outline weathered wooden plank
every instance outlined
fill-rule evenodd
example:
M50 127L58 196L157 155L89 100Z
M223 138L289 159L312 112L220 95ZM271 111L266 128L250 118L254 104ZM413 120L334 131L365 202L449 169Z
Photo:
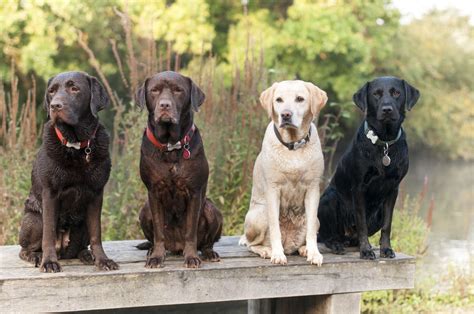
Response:
M127 240L123 241L112 241L104 242L104 248L109 257L120 263L145 262L146 252L136 249L136 245L143 242L143 240ZM247 248L238 245L238 241L239 237L234 236L232 237L223 237L217 244L215 248L223 259L238 257L256 257L254 253L249 252ZM15 268L34 267L30 264L22 261L18 258L19 246L14 245L0 247L0 280L1 278L1 271L10 268ZM329 258L329 262L336 262L348 260L358 261L357 254L353 255L350 253L356 253L355 249L351 249L347 255L338 255L328 254L324 259ZM72 259L70 260L60 260L62 266L75 265L83 265L78 259ZM320 251L324 254L329 252L324 245L320 245ZM168 255L167 260L181 259L183 257ZM404 258L407 256L399 253L397 259Z
M144 268L145 252L133 248L139 241L105 242L105 251L120 264L120 270L112 272L97 271L94 267L81 265L78 261L61 261L64 272L55 274L44 274L18 258L18 246L0 247L0 308L12 311L61 311L135 307L228 301L358 292L371 290L412 288L415 268L414 259L402 254L397 254L397 258L390 260L385 259L373 261L359 260L357 251L343 255L324 254L325 263L319 268L306 262L304 258L297 256L289 256L287 266L271 265L269 261L257 257L237 245L238 237L224 237L221 244L215 248L223 257L220 263L204 263L202 268L195 270L183 268L183 257L168 257L163 268L150 270Z

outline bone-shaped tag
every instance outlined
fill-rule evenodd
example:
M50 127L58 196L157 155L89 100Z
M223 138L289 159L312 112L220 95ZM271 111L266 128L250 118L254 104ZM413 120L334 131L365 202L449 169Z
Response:
M79 150L81 147L81 143L79 142L74 143L66 142L66 147L71 147L77 149L75 150Z
M167 150L170 151L174 150L181 149L182 145L181 146L181 142L176 142L178 143L172 144L168 143L167 146Z
M372 130L369 130L366 136L372 143L372 144L376 144L377 140L378 140L378 136L376 135L375 134Z

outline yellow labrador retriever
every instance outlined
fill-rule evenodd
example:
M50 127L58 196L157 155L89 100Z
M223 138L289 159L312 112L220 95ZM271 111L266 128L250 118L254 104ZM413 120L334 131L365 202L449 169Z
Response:
M273 264L287 264L286 254L291 254L297 251L311 263L320 266L324 260L317 247L317 234L319 227L317 213L320 194L319 185L324 168L323 156L316 126L313 122L327 101L327 93L311 83L297 80L275 83L261 94L260 99L261 104L272 119L265 132L261 151L256 160L253 175L253 186L250 207L245 219L244 234L240 240L240 245L247 245L249 250L265 258L270 257Z

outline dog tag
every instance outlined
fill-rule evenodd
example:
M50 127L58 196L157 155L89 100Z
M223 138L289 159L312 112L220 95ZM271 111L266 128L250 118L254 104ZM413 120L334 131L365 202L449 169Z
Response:
M183 151L182 154L183 158L187 160L188 159L191 157L191 153L189 149L189 144L185 144L183 147Z
M390 165L391 161L390 157L388 155L384 155L382 159L382 164L386 167Z

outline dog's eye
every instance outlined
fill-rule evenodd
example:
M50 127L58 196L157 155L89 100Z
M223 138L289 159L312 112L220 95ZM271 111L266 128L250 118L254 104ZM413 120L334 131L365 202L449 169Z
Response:
M159 92L159 88L157 87L153 87L150 91L153 93L155 93Z
M391 92L391 93L394 98L398 98L400 95L400 91L393 89Z
M304 98L300 96L297 96L296 98L296 102L303 102L304 100Z
M80 89L78 87L74 86L72 86L71 89L71 91L76 92L78 92Z
M374 97L378 98L382 97L383 93L383 91L379 89L380 90L376 90L373 94Z
M55 93L55 89L54 88L50 88L48 91L49 94L54 94Z
M280 97L278 97L277 99L276 97L276 102L282 103L283 101L284 100Z
M177 87L176 87L172 89L173 93L181 93L183 90L181 88Z

